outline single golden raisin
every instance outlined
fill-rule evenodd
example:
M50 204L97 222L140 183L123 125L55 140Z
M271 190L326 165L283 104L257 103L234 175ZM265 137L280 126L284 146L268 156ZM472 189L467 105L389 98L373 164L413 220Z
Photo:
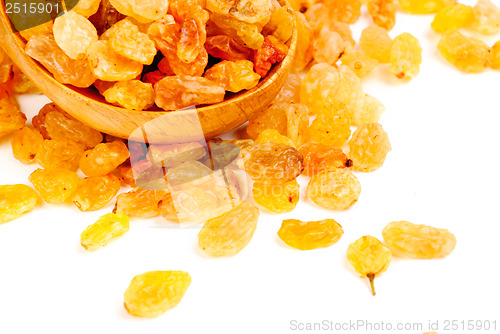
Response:
M29 164L34 162L37 153L40 147L43 143L43 138L37 131L27 127L23 127L23 128L14 132L11 143L13 154L16 159L25 164Z
M43 199L48 203L55 204L65 203L70 198L77 188L79 183L79 178L77 173L72 171L61 168L52 168L48 169L36 169L28 178Z
M26 185L22 184L17 184L15 185L0 185L0 224L15 219L24 213L32 211L36 205L41 201L38 195L33 189Z
M336 243L344 233L341 225L332 219L326 219L318 221L311 221L305 222L294 219L290 219L286 220L283 220L280 230L278 231L278 235L288 246L302 250L307 250L328 247Z
M198 235L199 243L199 247L207 254L214 257L227 256L234 256L247 246L251 239L256 229L259 215L260 215L258 208L246 201L242 201L231 210L220 216L208 220L204 225Z
M358 273L364 277L368 278L371 286L372 294L375 295L374 282L374 278L378 275L386 271L392 259L391 251L377 239L371 236L364 236L353 243L349 245L347 252L347 259Z
M445 229L440 229L424 225L418 225L405 221L395 221L387 225L384 229L382 233L385 241L391 250L394 256L421 259L431 259L444 257L448 255L454 250L456 243L456 238L452 233Z
M47 139L43 141L36 154L36 160L43 168L62 168L73 171L78 170L80 160L85 152L85 148L83 145L68 139Z
M253 183L253 198L256 203L274 213L280 213L289 212L295 209L300 197L299 186L296 180L292 180L283 184L267 184Z
M322 107L319 113L313 121L309 129L309 137L314 141L321 144L331 146L342 146L349 138L351 134L350 128L351 124L350 116L346 106L341 102L333 98L327 98Z
M303 172L303 157L296 149L291 146L271 142L256 144L247 149L248 157L246 157L244 162L245 170L250 177L256 182L270 184L281 184L293 180Z
M155 317L176 306L181 301L191 282L191 277L187 272L179 271L151 271L135 276L132 280L124 295L124 304L128 313L134 316L143 317Z
M322 171L334 170L337 168L344 168L352 166L352 161L348 159L347 155L343 152L341 148L333 146L329 146L313 143L309 143L300 147L299 152L304 156L304 174L308 176L312 176L321 172Z
M127 193L123 193L117 196L115 207L113 211L115 213L119 212L124 213L130 216L147 218L159 216L158 204L167 192L162 190L144 190L139 188L135 188Z
M386 30L382 28L375 25L367 27L362 31L359 42L360 47L363 52L368 56L379 61L381 63L390 63L390 53L392 46L393 42Z
M452 5L444 7L438 12L436 14L430 26L437 32L443 33L444 32L461 28L470 25L474 18L474 13L472 7L464 4L457 3Z
M352 160L354 169L365 172L371 172L381 167L385 160L387 154L392 148L387 134L379 123L372 123L360 126L353 134L349 142L350 151L349 155Z
M391 72L399 79L412 79L416 77L420 70L420 65L422 61L422 49L419 42L415 37L408 33L402 33L395 38L392 45L390 53Z
M474 73L483 71L491 64L492 58L491 49L482 41L473 37L468 37L462 34L458 31L454 30L443 34L437 46L440 53L447 61L460 70Z
M82 211L94 211L102 208L113 199L120 189L121 185L120 181L114 174L109 174L102 176L96 176L84 178L79 185L73 196L73 203Z
M80 168L83 173L88 176L99 176L107 174L111 172L126 160L128 159L130 155L126 144L120 141L116 141L109 143L100 143L91 150L87 150L81 158L80 161Z
M129 220L128 216L122 213L109 213L99 218L98 221L93 224L88 226L81 234L81 245L88 250L95 250L106 245L110 240L126 233L129 229Z
M336 169L334 170L328 170L319 172L312 177L307 188L307 196L316 204L321 207L332 210L343 210L347 209L357 202L361 191L361 186L357 178L351 173L343 169Z

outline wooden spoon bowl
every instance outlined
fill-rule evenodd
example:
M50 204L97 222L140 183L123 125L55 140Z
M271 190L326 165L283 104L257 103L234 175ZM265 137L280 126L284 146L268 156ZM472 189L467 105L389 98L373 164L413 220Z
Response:
M5 11L5 2L2 0L2 5L0 9L0 34L3 48L11 59L44 94L68 113L82 122L102 132L123 138L134 140L162 143L177 143L198 140L202 137L209 138L228 132L246 122L251 116L267 107L280 90L289 74L294 58L297 40L297 31L294 27L292 36L288 42L289 52L283 62L275 66L260 82L255 88L236 94L217 104L198 107L190 113L182 110L169 112L161 111L134 111L108 104L97 92L91 89L82 89L60 83L42 66L24 52L26 42L18 35L13 32L9 19ZM281 5L286 5L285 1L280 1Z

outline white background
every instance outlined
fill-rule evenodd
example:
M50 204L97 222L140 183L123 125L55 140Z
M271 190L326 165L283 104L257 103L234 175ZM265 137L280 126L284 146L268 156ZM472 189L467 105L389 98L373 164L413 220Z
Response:
M302 323L328 321L340 323L361 320L388 323L423 322L423 330L397 330L392 333L421 333L427 330L428 320L440 322L440 333L494 333L469 330L444 331L445 320L496 320L497 333L500 327L498 302L500 298L499 267L499 219L500 72L488 70L480 74L464 74L443 61L436 49L439 36L430 29L431 16L407 16L399 13L397 25L391 32L392 37L407 30L419 39L423 48L423 61L419 76L410 83L399 81L390 75L386 66L381 66L363 80L365 91L381 100L387 107L381 121L391 140L393 149L382 168L370 174L357 173L363 189L358 202L346 212L332 212L315 207L303 197L296 211L283 215L262 214L252 242L239 254L233 258L215 259L204 256L196 245L199 227L175 228L158 218L148 220L134 219L127 234L99 251L85 252L79 243L80 233L100 216L111 211L113 202L98 212L82 213L73 206L54 206L46 204L16 220L0 225L0 333L295 333L290 324L294 320ZM369 234L381 239L381 232L385 225L394 220L403 220L450 229L458 240L456 250L447 258L440 260L412 260L394 259L387 272L374 280L378 295L371 296L368 283L354 272L345 258L347 246L361 236ZM150 270L186 270L192 275L192 283L181 303L155 320L130 317L123 307L123 294L133 276ZM345 233L338 243L328 248L304 252L286 247L276 235L282 221L288 218L311 220L334 218L343 226ZM12 157L9 138L0 141L0 184L28 183L28 176L37 166L24 166ZM42 96L25 96L20 98L23 109L31 118L46 101ZM365 14L354 30L356 40L362 28L371 21ZM500 36L480 37L491 45ZM308 179L300 178L303 195ZM365 332L362 327L357 331L337 331L345 333Z

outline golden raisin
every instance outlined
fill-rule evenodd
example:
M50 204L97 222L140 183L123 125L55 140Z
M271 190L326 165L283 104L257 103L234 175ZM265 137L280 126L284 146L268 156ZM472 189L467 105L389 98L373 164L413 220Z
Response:
M0 185L0 224L15 219L24 213L29 212L39 203L39 196L33 189L26 185L22 184L18 184L16 185Z
M120 141L116 141L109 143L100 143L91 150L87 150L81 158L80 161L80 168L83 173L88 176L99 176L108 174L129 158L129 152L126 144Z
M349 142L350 153L349 154L355 169L360 171L369 172L373 171L381 167L385 160L387 153L392 149L387 134L380 124L376 123L361 125L353 134Z
M113 211L115 213L119 212L124 213L130 216L147 218L159 216L158 204L165 195L167 191L159 190L144 190L139 188L135 188L127 193L123 193L117 196L115 207Z
M25 164L29 164L34 162L37 153L39 149L43 142L43 137L35 130L31 129L27 127L23 127L23 128L14 132L11 143L13 154L16 159Z
M48 203L55 204L65 203L72 195L77 188L79 183L78 173L61 168L51 168L49 169L36 169L28 178L43 199Z
M395 38L392 45L390 53L391 72L399 79L412 79L418 75L420 69L420 65L422 61L422 49L419 42L415 37L408 33L402 33Z
M357 178L351 173L343 169L336 169L334 170L330 170L322 171L312 176L307 188L307 196L316 204L321 207L332 210L343 210L347 209L357 202L361 191L361 186Z
M347 155L343 152L341 148L333 146L329 146L313 143L308 143L299 148L299 152L304 156L304 174L308 176L312 176L321 172L322 171L334 170L337 168L344 168L352 166L352 161L348 159Z
M85 148L83 145L68 139L46 139L41 144L36 154L36 160L43 168L62 168L73 171L78 170L80 160L84 154Z
M112 174L108 174L103 176L96 176L84 178L79 185L73 196L73 203L82 211L94 211L100 209L110 202L118 192L120 190L121 184L118 178Z
M187 272L179 271L151 271L135 276L132 280L124 295L124 304L126 309L129 314L140 317L155 317L176 306L181 301L191 282L191 277Z
M341 225L332 219L326 219L318 221L311 221L305 222L293 219L286 220L283 220L281 227L278 232L278 235L288 246L302 250L307 250L328 247L336 243L344 233Z
M300 197L299 186L296 180L292 180L283 184L267 184L253 183L253 198L256 203L274 213L280 213L289 212L295 209Z
M256 229L259 215L259 210L249 202L243 201L228 212L220 216L211 219L206 222L198 235L199 243L199 247L208 255L217 257L222 256L234 256L247 246L251 239Z
M110 240L126 233L129 229L129 220L126 214L120 213L109 213L99 218L98 221L93 224L88 226L81 234L81 245L88 250L95 250L106 245Z
M374 282L374 278L378 275L386 271L392 259L391 251L377 239L371 236L364 236L353 243L349 245L347 252L347 259L358 273L364 277L368 278L371 286L372 294L375 295Z
M389 224L385 227L382 233L385 241L391 250L394 256L421 259L429 259L445 257L451 253L455 247L456 243L456 239L454 235L447 230L424 225L418 225L405 221L396 221Z
M468 37L462 34L458 31L450 31L443 34L438 44L438 49L441 54L446 60L459 69L465 72L480 72L486 69L490 65L492 58L491 49L485 43L478 39L472 37Z

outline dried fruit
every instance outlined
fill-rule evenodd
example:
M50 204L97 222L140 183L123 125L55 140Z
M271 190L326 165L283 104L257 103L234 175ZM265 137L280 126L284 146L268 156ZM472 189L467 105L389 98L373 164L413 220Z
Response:
M155 94L152 83L144 83L139 80L131 80L129 81L123 81L117 82L111 87L102 93L107 102L119 105L125 108L139 111L147 109L154 105L155 98Z
M330 17L337 21L339 21L351 24L356 22L359 18L361 14L361 10L362 0L325 0L324 2L326 7L328 8Z
M94 211L102 208L113 199L120 189L121 185L120 181L114 174L108 174L103 176L97 176L84 178L80 183L77 189L73 195L73 203L82 211Z
M244 90L248 90L254 87L258 84L261 77L253 71L254 64L250 61L246 60L230 61L225 60L210 68L205 72L204 77L218 84L227 91L236 93Z
M0 185L0 224L17 218L24 213L32 211L39 202L39 196L33 189L26 185L22 184L17 184L15 185Z
M344 40L342 38L337 32L333 31L327 26L323 26L318 35L314 38L312 51L314 59L319 62L324 63L331 65L335 64L344 50L345 46Z
M176 306L182 299L191 282L191 277L187 272L179 271L152 271L139 275L135 276L132 280L124 295L124 304L129 314L140 317L153 317L161 315L166 311Z
M289 212L295 209L300 197L299 186L296 180L294 180L281 184L267 184L253 183L253 197L255 202L259 205L274 213L282 213Z
M288 53L288 47L282 43L272 36L267 36L265 38L261 48L260 48L255 52L253 60L254 64L255 72L262 77L266 76L268 72L274 64L282 62L285 58Z
M353 243L349 245L347 252L347 258L356 271L364 277L368 278L371 286L372 294L375 295L374 282L374 278L378 275L386 271L392 259L391 251L377 239L371 236L364 236Z
M256 50L261 48L263 44L264 40L264 36L260 32L260 30L258 26L254 24L241 21L231 17L214 13L210 16L210 20L214 23L228 35L234 39L240 44L246 47Z
M156 83L154 87L156 95L155 99L156 105L165 110L176 110L191 106L203 104L209 104L221 102L224 100L225 92L224 88L213 82L205 78L197 77L191 77L187 76L183 77L176 76L174 77L166 77Z
M292 35L294 23L294 14L293 9L289 6L284 6L272 12L271 17L269 21L263 29L263 35L272 35L281 42L284 43L289 40Z
M244 164L246 172L255 182L269 184L281 184L293 180L303 172L303 156L294 148L287 145L270 142L268 143L256 144L246 149L249 155L245 160Z
M29 176L29 180L33 185L40 195L47 203L58 204L66 202L72 195L77 188L79 183L79 178L77 173L63 168L51 168L49 169L37 169Z
M387 30L391 30L394 27L396 19L396 7L395 0L369 0L367 3L368 11L372 18L374 23L378 26L383 28Z
M316 114L319 113L325 100L329 96L335 96L338 90L340 79L339 72L333 66L323 63L313 65L309 71L303 79L300 94L300 101L307 106L312 114Z
M302 250L307 250L328 247L336 243L344 233L341 225L332 219L326 219L318 221L311 221L305 222L294 219L290 219L286 220L283 220L281 227L278 232L278 235L288 246Z
M391 71L398 79L412 79L418 75L420 69L420 65L422 61L422 49L419 42L415 37L408 33L402 33L394 39L390 54Z
M21 112L19 105L17 101L13 95L4 88L0 86L0 138L1 138L10 134L17 130L21 129L25 124L27 119L24 113Z
M295 147L295 143L289 138L280 134L276 129L266 129L260 133L258 137L255 141L257 144L273 142L274 143L284 144L290 146Z
M471 24L474 18L474 13L472 7L459 3L457 3L443 8L438 12L437 12L431 25L434 30L441 33L451 30L453 30L468 26Z
M139 27L133 23L128 19L124 19L117 23L106 32L109 37L109 43L114 52L122 56L142 64L151 65L157 52L154 42L149 38L147 34L140 32Z
M16 159L25 164L29 164L34 162L37 153L39 149L43 142L43 138L38 132L27 127L23 127L23 128L14 132L11 143L13 154Z
M446 6L453 4L457 1L455 0L399 0L399 4L401 9L406 12L413 14L424 14L435 13Z
M83 173L88 176L99 176L107 174L112 171L125 161L130 155L127 147L123 142L117 141L109 143L103 143L99 144L92 149L85 152L80 161L80 168Z
M492 53L492 60L490 66L494 69L500 70L500 41L497 41L492 47L491 51Z
M365 27L362 32L360 38L359 44L362 51L369 57L377 60L381 63L390 63L390 54L393 42L386 30L375 25Z
M322 171L312 176L307 188L307 196L316 204L321 207L332 210L343 210L347 209L357 202L361 191L361 186L357 178L351 173L343 169L336 169L334 170L330 170Z
M55 19L53 28L54 38L57 44L64 52L68 56L73 59L84 59L88 48L90 44L98 41L98 37L96 29L88 19L83 16L78 14L74 11L70 11L60 16Z
M372 123L360 126L353 134L349 142L350 153L349 154L353 164L353 168L360 171L369 172L373 171L379 168L383 165L387 154L391 149L391 145L387 134L379 123Z
M55 139L66 140L68 139L90 148L94 147L102 141L102 134L98 131L88 126L77 120L62 110L54 104L50 104L45 107L44 112L41 111L42 116L39 118L39 122L36 128L44 128L46 132L43 132L45 139Z
M327 171L334 170L338 168L344 168L352 166L352 160L348 159L347 155L343 152L341 148L333 146L329 146L313 143L308 143L299 148L299 152L304 156L304 174L308 176L312 176L323 171Z
M236 43L234 39L228 36L224 35L218 35L207 38L205 45L206 50L211 56L225 60L233 61L242 60L250 60L252 57L252 49L248 48Z
M111 5L119 12L124 15L132 17L140 22L148 22L157 20L162 18L168 11L169 1L159 0L110 0Z
M146 190L137 188L125 193L123 193L117 196L115 207L113 211L115 213L124 213L129 216L147 218L155 217L159 215L158 204L167 192L162 190Z
M442 56L453 65L464 72L480 72L486 69L490 64L492 60L491 50L488 45L476 38L466 36L457 31L449 31L442 35L437 47Z
M305 140L307 136L307 132L309 125L309 110L306 105L300 104L292 104L294 103L288 105L286 109L287 127L287 137L291 139L294 147L298 146Z
M79 0L75 7L74 6L73 11L85 17L89 17L93 15L98 11L101 0Z
M406 257L420 259L429 259L445 257L451 253L455 247L456 243L456 238L452 233L445 229L440 229L424 225L418 225L405 221L395 221L387 225L382 232L384 240L390 248L393 255L399 257Z
M129 229L129 220L128 216L122 213L109 213L99 218L98 221L93 224L88 226L81 234L81 245L88 250L95 250L106 245L111 240L126 233Z
M43 168L63 168L71 171L75 171L78 169L80 160L85 152L85 147L81 144L75 142L69 139L46 139L41 144L36 154L36 160Z
M98 79L106 81L125 81L134 79L140 75L143 69L143 65L139 62L133 61L115 52L111 46L111 42L108 40L101 40L91 44L88 49L87 53L90 66L94 74Z
M70 84L74 86L83 88L91 86L94 83L96 79L86 59L73 60L61 50L55 40L53 35L36 35L30 38L26 46L25 53L41 63L48 71L52 73L54 77L59 83Z
M295 74L290 74L284 84L281 90L273 101L273 104L286 103L293 103L297 104L300 103L300 90L302 79L299 75Z
M478 0L475 6L473 7L474 17L471 27L475 30L481 33L486 34L494 34L500 32L500 9L493 3L489 0Z
M272 12L272 2L268 0L242 0L238 1L232 0L228 1L224 0L207 0L206 3L207 9L215 13L231 16L240 21L256 24L258 26L262 27L270 20Z
M378 61L367 56L361 52L355 51L350 47L347 47L344 51L340 59L341 59L342 64L347 66L360 77L364 76L370 72L378 65Z
M249 137L255 140L262 131L268 129L276 129L281 135L286 135L287 131L287 121L285 105L283 104L276 104L250 118L246 131Z
M206 254L217 257L222 256L234 256L247 246L251 239L256 229L259 215L260 215L258 208L246 201L242 201L238 205L228 212L220 216L211 219L206 222L198 235L199 246Z
M165 176L167 181L170 185L174 187L182 185L186 185L194 181L199 180L206 176L210 175L213 171L202 163L198 161L186 161L179 164L174 167L169 168Z
M295 15L296 19L297 39L296 51L293 65L293 69L298 72L303 70L310 62L312 59L312 54L311 43L313 38L310 24L307 21L304 14L296 12Z
M319 113L313 121L309 129L309 137L320 144L334 146L342 146L349 138L351 134L350 126L351 124L349 112L343 103L333 98L328 98L324 103Z

